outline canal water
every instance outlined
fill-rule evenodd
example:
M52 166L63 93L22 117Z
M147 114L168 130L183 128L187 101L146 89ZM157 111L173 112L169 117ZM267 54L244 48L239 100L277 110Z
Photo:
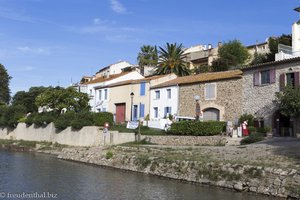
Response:
M0 199L52 199L75 200L145 200L154 200L158 199L169 200L183 200L187 199L212 200L252 200L263 199L267 200L274 199L269 197L246 193L241 193L214 188L200 186L200 185L185 183L173 180L119 170L60 160L47 155L31 153L24 153L0 151Z

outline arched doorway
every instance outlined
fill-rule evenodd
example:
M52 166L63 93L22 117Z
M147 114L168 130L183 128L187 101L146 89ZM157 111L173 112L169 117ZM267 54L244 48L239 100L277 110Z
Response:
M208 108L204 110L203 113L203 120L206 121L220 121L220 111L218 109L214 108Z
M290 118L290 117L285 116L280 113L280 111L278 111L274 113L273 118L273 129L277 130L276 131L275 135L278 136L284 137L289 136L294 136L293 131L293 127L292 122Z

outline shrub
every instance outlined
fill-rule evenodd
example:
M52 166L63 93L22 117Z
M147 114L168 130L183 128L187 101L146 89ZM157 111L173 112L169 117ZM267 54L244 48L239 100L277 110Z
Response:
M181 135L187 135L202 136L206 136L217 135L225 131L226 125L226 123L225 122L215 121L209 121L205 122L197 121L180 121L182 122L172 123L170 131L169 130L168 134Z
M260 133L254 133L252 134L247 137L242 139L240 143L242 145L244 145L253 143L261 141L264 139L264 135Z
M58 130L63 130L69 126L71 125L71 121L74 119L75 113L73 112L68 112L64 114L61 114L58 116L56 120L54 120L54 124L55 128L60 129Z
M113 123L113 114L108 112L102 112L98 113L92 113L93 115L93 125L98 126L103 126L105 122L108 122L111 126Z
M70 124L72 128L76 130L80 130L83 126L90 126L94 125L94 119L93 114L95 113L87 112L79 112L81 113L76 113Z
M257 128L257 132L265 134L271 131L271 128L269 127L260 127L262 128Z
M109 151L107 152L105 157L107 158L105 159L109 159L113 157L113 152Z
M16 105L14 106L10 106L6 107L6 106L1 107L0 125L1 126L5 126L9 127L14 128L17 126L18 122L19 119L23 118L26 112L26 108L24 106L20 105Z
M248 129L249 130L249 134L257 133L256 132L256 128L253 126L249 126Z
M35 116L36 117L38 113L31 113L30 115L26 117L25 122L27 126L31 126L33 124L34 120Z
M48 125L50 123L54 121L58 116L58 114L54 112L47 112L43 113L39 113L34 116L33 121L34 124L39 127Z
M250 126L254 126L254 116L251 114L244 114L240 116L239 121L240 124L244 122L245 121L247 121L249 127Z

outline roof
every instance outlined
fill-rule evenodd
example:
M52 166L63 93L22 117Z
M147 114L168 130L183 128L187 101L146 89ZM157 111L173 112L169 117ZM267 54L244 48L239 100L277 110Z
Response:
M104 76L96 78L95 79L85 83L83 84L91 84L103 82L111 80L122 76L129 73L130 72L122 72L122 73L110 75L109 77L104 77Z
M240 70L229 70L231 71L217 72L207 73L203 73L195 75L179 77L177 78L158 85L151 87L152 88L160 88L170 86L180 85L196 83L206 82L223 80L228 79L237 78L241 78L242 76L242 71Z
M130 67L131 64L126 61L118 61L118 62L111 64L105 67L104 67L97 72L98 73L102 72L114 65L125 62L126 63L128 63Z
M273 61L259 64L253 65L248 65L242 66L241 65L240 70L244 70L253 69L255 68L268 66L272 65L285 64L289 63L298 62L300 61L300 57L293 57L295 58L291 58L277 61Z
M246 48L252 48L258 46L265 45L269 43L267 42L261 42L263 43L259 43L247 46Z
M133 84L137 84L143 82L150 82L152 80L164 77L168 75L170 74L165 75L158 75L145 78L133 80L128 80L116 83L111 84L104 87L114 87L126 85Z

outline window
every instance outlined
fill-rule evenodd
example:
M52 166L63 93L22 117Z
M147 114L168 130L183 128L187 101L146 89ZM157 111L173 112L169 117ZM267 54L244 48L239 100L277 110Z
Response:
M166 117L171 114L172 110L172 108L170 107L165 107L164 112L164 116Z
M170 99L171 99L171 89L167 89L167 98Z
M276 73L275 69L270 69L272 70L267 70L256 72L253 74L253 84L254 86L258 86L268 84L272 84L276 82Z
M92 95L92 89L90 89L89 94L91 97Z
M140 85L140 96L144 96L145 95L146 83L145 82L141 82Z
M145 114L144 115L145 111L144 113L145 109L145 104L140 104L140 117L143 118Z
M104 99L107 100L107 94L108 96L107 90L108 89L104 89Z
M295 72L293 73L281 74L279 78L280 84L280 90L283 90L286 85L290 84L292 87L299 86L299 72Z
M107 111L106 108L102 108L102 112L106 112Z
M134 105L133 108L133 120L138 120L138 105Z
M99 90L99 100L103 99L102 98L102 90Z
M158 107L154 107L154 118L158 118Z
M262 71L261 74L261 84L266 84L270 83L270 70L266 70L268 71Z
M216 98L216 83L208 83L210 84L205 84L205 100L215 100Z
M158 90L156 91L155 92L155 99L160 99L160 91Z

